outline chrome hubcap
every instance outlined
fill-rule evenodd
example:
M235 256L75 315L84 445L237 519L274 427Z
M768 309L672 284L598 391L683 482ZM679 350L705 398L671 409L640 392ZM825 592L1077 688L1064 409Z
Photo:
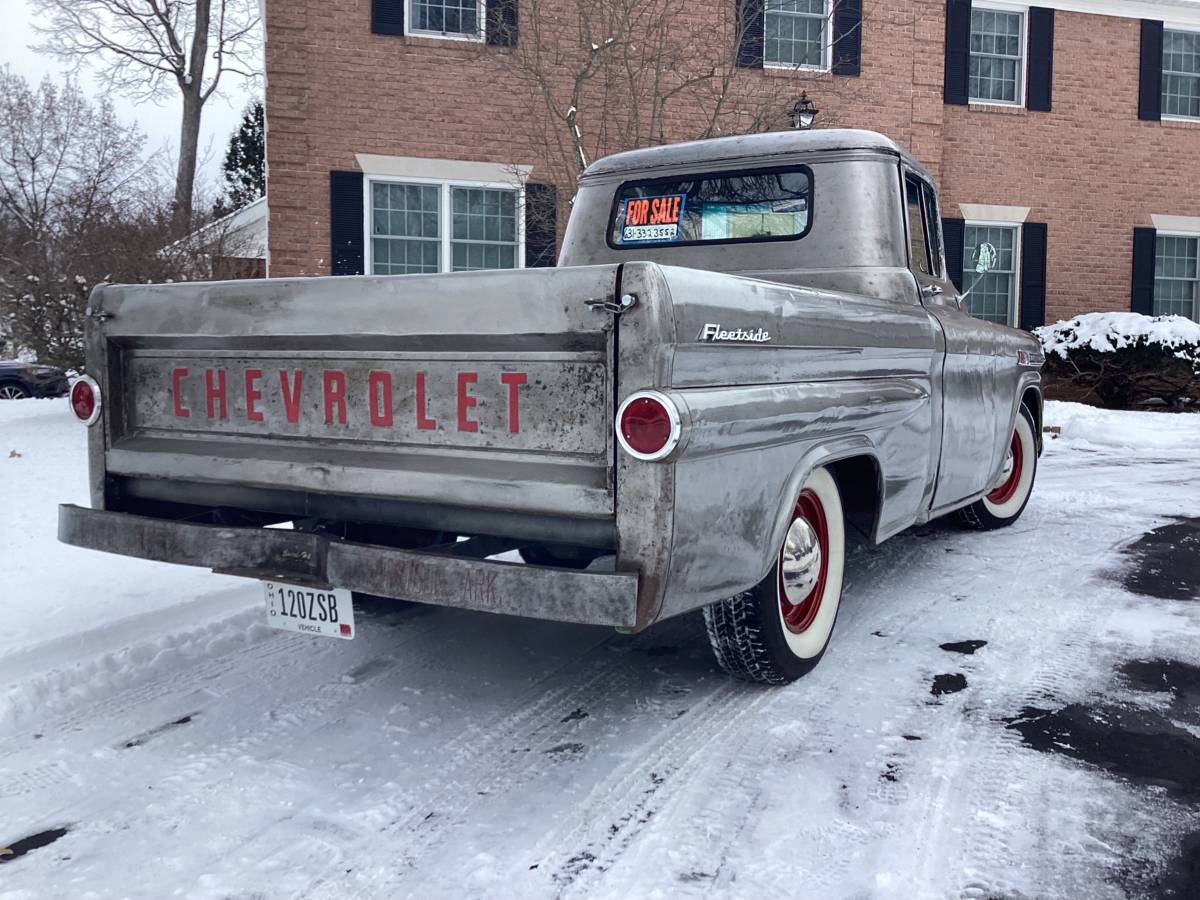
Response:
M1005 484L1011 476L1014 468L1014 455L1011 446L1006 454L1000 475L996 482L996 486Z
M24 396L23 392L16 388L6 386L0 389L0 399L16 399L23 398Z
M781 571L783 586L788 599L792 602L800 602L809 595L817 583L821 567L822 553L819 539L815 531L807 519L801 517L794 520L789 528L783 550Z

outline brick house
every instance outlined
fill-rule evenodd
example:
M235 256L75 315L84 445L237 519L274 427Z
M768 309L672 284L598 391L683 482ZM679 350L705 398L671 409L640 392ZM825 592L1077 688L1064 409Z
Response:
M1121 310L1200 316L1200 3L1187 0L1046 0L1039 6L992 0L700 0L686 8L719 39L733 33L738 80L779 79L794 96L806 89L836 125L877 129L911 149L940 182L946 251L956 282L982 240L1000 249L999 266L968 297L975 315L1026 327L1088 311ZM505 62L529 27L530 0L265 0L269 274L273 277L368 272L383 274L552 263L556 235L549 214L573 191L569 180L554 177L537 134L541 113ZM662 130L668 140L692 137L682 113Z

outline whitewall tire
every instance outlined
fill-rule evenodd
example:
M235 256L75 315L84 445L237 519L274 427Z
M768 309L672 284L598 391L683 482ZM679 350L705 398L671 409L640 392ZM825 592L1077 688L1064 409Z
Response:
M1006 452L1005 462L997 482L985 496L960 511L960 517L970 527L982 530L988 530L1007 526L1016 521L1024 511L1032 492L1037 470L1037 447L1034 422L1027 408L1022 406L1017 417L1015 427Z
M705 608L704 615L710 641L719 664L733 676L746 680L771 684L789 683L814 668L827 648L840 605L845 557L845 527L841 501L835 479L823 468L810 473L794 502L791 520L771 571L756 587Z

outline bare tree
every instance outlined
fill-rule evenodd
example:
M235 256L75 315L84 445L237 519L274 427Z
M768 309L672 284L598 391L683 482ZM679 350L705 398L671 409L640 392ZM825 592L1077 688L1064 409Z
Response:
M856 90L855 79L833 79L829 74L802 69L757 72L739 66L739 47L760 10L745 2L742 13L716 21L697 14L693 4L680 0L524 0L518 43L503 59L529 91L533 141L541 152L539 177L568 189L589 161L612 152L677 141L790 127L788 113L802 89L846 96ZM821 117L822 125L836 124L837 115L826 110ZM823 28L827 42L833 32L831 20Z
M0 324L10 353L18 350L31 353L42 361L82 366L82 317L90 288L105 281L157 281L206 276L199 253L163 251L170 235L169 188L155 173L153 162L142 160L144 139L136 127L118 120L109 102L92 103L71 83L59 88L46 79L36 89L4 67L0 72Z
M33 0L34 7L44 15L43 24L34 27L46 40L37 48L73 62L96 65L114 88L140 98L158 98L178 92L182 100L179 154L175 185L172 224L177 234L186 231L192 224L193 196L202 113L206 103L219 89L226 74L255 77L261 68L257 53L260 44L257 0Z

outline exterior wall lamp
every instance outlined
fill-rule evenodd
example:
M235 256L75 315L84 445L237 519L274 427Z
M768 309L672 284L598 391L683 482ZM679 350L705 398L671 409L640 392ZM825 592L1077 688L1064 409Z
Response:
M789 114L794 128L802 130L810 129L819 113L819 109L815 107L812 100L808 98L806 91L802 91L800 99L796 101Z

